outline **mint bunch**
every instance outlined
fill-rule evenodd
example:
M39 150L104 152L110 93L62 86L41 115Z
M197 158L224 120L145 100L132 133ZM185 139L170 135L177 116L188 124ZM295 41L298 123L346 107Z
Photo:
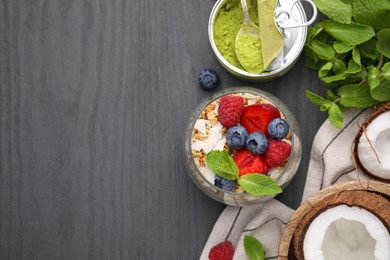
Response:
M305 48L307 57L306 66L318 71L318 77L326 86L323 96L307 91L306 92L308 99L320 107L320 111L327 111L331 123L338 128L342 127L343 119L342 108L362 108L371 107L380 103L390 101L390 0L313 0L321 12L329 18L309 28Z
M230 180L236 180L243 190L253 196L260 196L273 194L277 194L282 192L282 190L275 180L263 174L247 174L239 177L239 170L232 157L225 151L210 151L206 157L206 162L208 166L214 173L223 178Z

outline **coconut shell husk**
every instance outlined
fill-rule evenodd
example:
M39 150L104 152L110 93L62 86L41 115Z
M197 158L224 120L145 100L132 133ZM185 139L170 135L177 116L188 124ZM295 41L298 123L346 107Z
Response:
M361 136L366 133L365 132L369 124L380 115L383 113L390 111L390 102L388 102L375 109L375 110L371 115L367 117L363 124L360 126L357 134L354 139L352 147L352 157L357 168L360 168L363 173L376 180L382 181L388 183L390 183L390 177L389 175L389 179L382 178L370 172L365 168L360 159L358 153L358 146ZM374 153L375 151L373 147Z
M333 185L320 191L303 203L295 212L290 219L284 230L279 247L278 260L286 260L305 259L299 252L304 244L299 241L308 227L314 217L333 205L332 203L336 203L336 205L344 204L352 206L367 204L363 207L382 219L384 219L383 223L390 232L390 186L376 181L352 181ZM296 252L294 252L294 241L296 244ZM378 208L382 215L378 215ZM371 212L373 207L376 212ZM368 196L370 201L364 197Z

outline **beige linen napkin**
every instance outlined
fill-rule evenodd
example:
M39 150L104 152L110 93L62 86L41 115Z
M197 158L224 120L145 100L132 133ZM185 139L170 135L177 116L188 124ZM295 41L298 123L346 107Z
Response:
M278 255L278 247L283 230L294 210L288 207L275 199L262 204L244 207L239 207L227 206L221 214L214 226L201 255L200 259L208 259L208 253L213 246L225 240L230 240L235 248L235 252L234 259L247 259L243 245L243 239L245 235L251 235L257 238L263 245L267 259L277 259ZM368 109L362 110L350 109L344 111L344 123L342 129L335 129L327 119L323 124L318 131L313 142L305 187L302 202L313 195L318 191L333 184L357 179L357 174L351 158L351 148L352 142L358 130L358 124L362 124L365 119L373 110ZM359 177L361 180L368 179L359 172Z

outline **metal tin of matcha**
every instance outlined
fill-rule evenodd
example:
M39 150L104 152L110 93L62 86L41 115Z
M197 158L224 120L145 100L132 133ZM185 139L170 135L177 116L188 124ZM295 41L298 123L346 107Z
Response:
M284 44L283 49L279 55L262 73L258 74L250 73L231 64L224 58L218 49L214 37L214 23L219 11L224 4L231 0L218 0L213 8L209 19L208 28L209 41L219 63L229 72L234 76L240 79L250 82L259 82L271 80L281 76L291 69L292 67L298 59L303 49L306 40L307 32L307 25L314 21L315 17L310 20L312 22L307 22L307 19L305 11L301 3L295 0L285 0L281 1L282 4L288 3L291 7L290 13L295 23L306 25L292 28L279 28L279 30L282 34L284 39ZM281 8L279 0L275 9ZM316 16L316 10L314 15Z

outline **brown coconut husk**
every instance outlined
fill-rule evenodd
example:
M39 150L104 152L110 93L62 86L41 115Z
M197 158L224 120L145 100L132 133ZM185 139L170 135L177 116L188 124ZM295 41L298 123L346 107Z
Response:
M377 176L366 169L360 159L358 153L358 146L361 136L364 134L369 142L379 162L379 158L374 148L371 143L366 134L366 130L369 124L380 115L385 112L386 112L390 111L390 102L384 104L379 107L377 107L373 113L365 119L364 123L360 126L358 131L354 139L352 146L352 158L354 162L355 167L358 169L360 168L363 173L372 178L376 180L382 181L388 183L390 183L390 177L389 175L389 179L382 178Z
M278 260L287 260L304 259L302 254L303 242L303 237L309 225L315 217L328 208L333 207L337 205L344 204L351 206L360 206L370 211L381 219L390 233L390 186L376 181L351 181L330 186L320 191L303 203L295 212L290 219L284 230L279 247ZM371 199L365 199L366 196Z

